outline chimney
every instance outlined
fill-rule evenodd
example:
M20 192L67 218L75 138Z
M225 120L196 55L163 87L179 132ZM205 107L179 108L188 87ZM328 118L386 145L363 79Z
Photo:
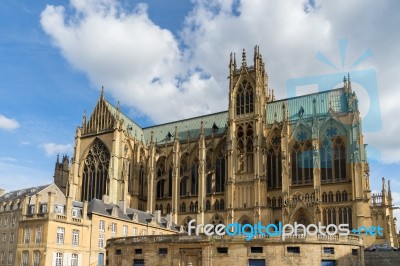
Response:
M84 201L83 203L82 216L83 220L86 220L87 216L88 208L88 201Z
M120 200L118 205L121 210L122 210L125 215L126 213L126 201L122 200Z
M109 196L105 194L103 196L103 201L105 204L109 204L110 203Z
M154 217L157 222L157 223L161 223L161 211L159 210L155 210L154 213Z

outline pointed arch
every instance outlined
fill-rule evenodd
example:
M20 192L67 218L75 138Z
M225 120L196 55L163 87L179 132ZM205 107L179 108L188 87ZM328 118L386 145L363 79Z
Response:
M313 222L314 220L314 218L311 212L307 209L302 206L302 207L297 208L293 213L291 217L290 222L292 224L295 222L299 223L297 224L302 224L306 226Z
M246 79L243 79L237 88L235 100L236 100L236 115L238 116L254 112L254 91L253 87L250 82Z
M103 195L110 193L107 188L108 186L108 175L110 159L110 153L105 144L97 137L93 142L86 157L84 161L82 182L81 191L81 201L89 201L93 199L93 198L102 199Z
M267 185L269 189L280 188L282 185L282 166L281 143L281 133L279 129L275 127L270 135L267 144L267 161L266 165L267 175Z

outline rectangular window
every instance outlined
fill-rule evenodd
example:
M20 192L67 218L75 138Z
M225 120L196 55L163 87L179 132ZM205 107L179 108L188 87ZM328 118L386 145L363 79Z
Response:
M147 230L146 229L142 229L142 233L143 237L145 235L147 235Z
M99 230L100 232L104 232L105 228L105 221L104 220L100 220L99 225Z
M159 248L159 254L162 255L167 255L168 253L168 249L166 248Z
M71 257L71 264L69 265L74 266L78 266L78 254L72 254Z
M358 249L352 249L352 255L353 255L357 256L358 254Z
M100 234L99 237L98 247L101 248L105 247L104 246L104 234Z
M79 244L79 230L74 230L76 229L72 230L72 245L74 246L78 246Z
M293 254L300 254L300 247L287 247L287 252Z
M63 266L63 253L58 253L60 252L56 253L56 255L55 266Z
M14 243L15 235L16 234L12 233L10 235L10 243Z
M14 227L15 227L16 223L16 217L13 217L12 220L12 222L11 226Z
M111 231L113 235L117 234L117 224L116 223L112 223L111 226Z
M133 229L133 236L137 236L138 230L135 226Z
M263 247L251 247L251 253L263 253Z
M123 236L127 236L128 234L128 226L127 225L123 225Z
M332 247L324 247L323 251L325 255L326 254L334 254L334 248Z
M64 207L65 206L56 204L55 207L55 213L60 214L64 214Z
M30 227L26 227L25 232L24 243L27 244L30 242Z
M10 251L8 255L8 264L12 264L13 262L13 252Z
M143 253L142 249L135 249L135 254L138 254L136 255L141 254Z
M226 247L217 247L217 253L223 254L227 254L228 252L228 248Z
M79 218L79 210L77 209L72 209L72 217L77 218Z
M40 253L38 252L34 252L34 266L39 266L40 264Z
M58 227L57 232L57 244L64 244L64 237L65 229L62 227Z
M134 259L133 262L133 266L144 266L145 265L144 260L145 259Z
M47 204L42 204L41 207L41 213L47 213Z
M121 249L116 249L115 254L117 255L121 255L122 253Z
M28 263L29 258L29 254L28 251L24 251L22 254L22 266L29 266Z
M42 226L37 226L35 239L35 243L41 243L42 241Z
M29 208L29 214L35 214L35 205L30 205Z

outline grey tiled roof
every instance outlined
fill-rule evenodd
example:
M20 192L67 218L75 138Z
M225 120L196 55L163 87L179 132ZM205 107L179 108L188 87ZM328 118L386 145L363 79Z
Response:
M131 208L126 208L126 213L123 212L118 205L114 204L109 204L105 203L101 200L97 199L94 199L88 203L88 214L97 213L106 216L111 216L113 207L117 209L117 217L124 220L131 221L135 220L134 217L137 217L137 222L142 224L146 224L151 222L156 217L152 214ZM171 223L169 228L167 228L168 222L165 217L161 217L160 224L156 221L161 228L165 228L178 231L178 225Z
M0 196L0 202L8 201L12 201L18 199L22 199L26 196L32 196L36 194L49 186L53 184L49 184L45 185L26 188L5 193L4 195Z

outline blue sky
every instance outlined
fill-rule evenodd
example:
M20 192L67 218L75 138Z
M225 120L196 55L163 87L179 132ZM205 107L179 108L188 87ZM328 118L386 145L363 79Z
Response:
M396 203L400 205L400 140L397 136L400 129L398 101L400 97L399 54L400 35L396 27L400 24L399 5L396 0L379 3L375 1L336 1L332 3L317 1L310 3L298 1L190 1L120 1L106 0L36 1L4 0L0 3L0 187L9 190L51 182L57 153L71 155L74 141L74 134L85 110L90 114L99 96L101 86L105 85L106 98L115 103L120 99L123 111L144 126L227 109L227 68L230 51L240 54L244 47L251 62L253 46L259 44L269 76L269 86L274 89L278 98L287 97L286 84L287 79L333 74L341 72L371 69L376 73L377 97L369 97L368 92L356 86L361 108L361 116L367 113L371 104L379 102L382 128L364 130L366 142L369 146L372 190L379 191L382 175L391 179ZM314 58L319 51L339 67L334 69ZM354 68L349 67L368 48L373 54ZM347 53L341 58L338 40L347 39Z

